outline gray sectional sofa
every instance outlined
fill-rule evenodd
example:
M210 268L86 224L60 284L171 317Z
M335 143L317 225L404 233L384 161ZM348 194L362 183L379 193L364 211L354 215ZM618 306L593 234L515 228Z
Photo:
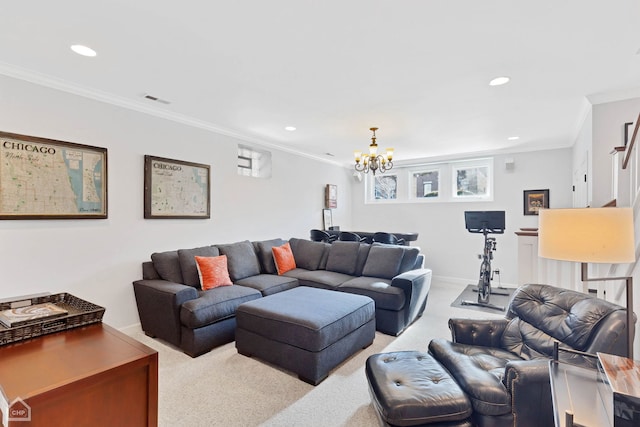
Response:
M280 275L277 274L271 248L287 242L282 239L252 242L247 241L156 253L151 255L151 260L143 263L143 279L132 282L142 328L147 335L159 338L179 347L190 356L195 357L225 343L233 341L235 336L235 311L240 304L300 286L307 286L363 295L372 298L375 304L376 330L391 335L398 335L422 314L425 308L431 281L431 270L423 268L424 256L417 247L370 244L355 242L336 242L332 244L293 238L289 240L297 268ZM204 291L200 290L199 278L194 256L226 255L229 275L234 285L218 287Z

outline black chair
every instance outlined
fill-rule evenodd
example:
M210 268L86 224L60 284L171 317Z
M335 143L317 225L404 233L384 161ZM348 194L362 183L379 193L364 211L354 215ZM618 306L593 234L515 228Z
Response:
M342 231L338 236L338 240L343 241L351 241L362 242L366 241L366 237L362 237L360 236L356 233L346 231Z
M316 229L312 229L310 232L310 239L313 241L331 243L336 240L338 236L336 235L332 235L327 232L323 230Z
M384 232L375 232L372 238L373 243L377 243L399 245L405 245L405 239L399 238L393 234Z

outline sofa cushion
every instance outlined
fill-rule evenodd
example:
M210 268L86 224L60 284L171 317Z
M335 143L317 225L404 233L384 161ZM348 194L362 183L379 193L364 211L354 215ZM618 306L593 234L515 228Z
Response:
M526 345L538 352L546 354L553 338L562 342L578 350L584 351L590 340L592 329L614 311L620 310L620 306L611 303L584 293L566 289L562 289L536 284L531 284L520 288L514 295L509 307L509 317L519 317L522 321L512 325L510 344L514 345L513 338L519 334L526 338ZM539 330L536 336L534 329ZM535 325L528 328L526 325Z
M251 276L236 282L237 285L246 286L257 290L261 292L263 296L271 295L283 291L294 288L298 286L298 281L296 278L283 276L264 274L259 274L261 275Z
M221 254L226 255L228 259L228 266L230 277L234 282L252 276L260 274L260 266L257 255L251 242L245 241L229 244L216 245Z
M281 275L288 271L292 270L296 268L295 260L289 243L285 243L284 245L277 247L272 247L273 257L277 271L278 275Z
M417 268L416 263L420 254L420 249L417 247L406 247L406 245L403 249L404 254L402 260L398 273L399 274L412 270Z
M368 257L371 246L371 244L361 243L359 248L358 255L356 263L356 269L354 275L357 276L361 276L363 271L364 266Z
M309 270L317 270L325 267L322 264L327 248L331 245L321 242L316 242L308 240L293 238L289 240L297 267Z
M262 297L261 293L257 290L242 286L224 286L205 291L200 291L200 295L198 298L184 302L180 309L180 319L183 326L193 330L225 319L234 317L237 307L242 303Z
M221 286L229 286L233 284L229 276L227 266L227 258L224 254L220 256L212 257L205 257L195 256L195 259L200 281L201 289L206 290Z
M379 246L375 245L370 249L363 271L364 276L384 278L387 279L391 279L397 275L404 255L404 249L400 247L388 246Z
M329 255L327 259L326 270L351 275L355 275L360 246L360 242L344 241L336 241L331 244L329 251Z
M507 362L511 360L520 360L516 355L507 351L493 347L477 346L454 343L441 338L435 338L429 344L429 352L449 371L456 381L472 402L473 410L480 414L493 416L511 413L511 396L502 382Z
M353 276L325 270L317 270L313 271L297 268L285 273L284 276L289 277L297 278L301 286L305 286L317 288L334 290L341 284L353 278Z
M195 256L210 257L214 257L220 255L218 249L213 246L204 246L206 247L201 247L189 249L182 249L178 250L178 256L184 284L195 287L200 287L200 280L195 259Z
M259 260L262 266L262 272L269 274L277 274L276 265L275 267L272 251L271 249L274 247L282 246L286 241L282 239L278 238L270 240L254 242L254 245L259 258Z
M155 269L161 278L168 281L183 284L183 279L178 255L178 251L168 251L166 252L154 253L150 256Z
M375 302L376 309L383 309L395 311L402 310L405 304L406 298L404 291L400 288L391 286L391 280L372 277L360 276L347 281L338 286L337 290L345 292L367 296L373 299Z

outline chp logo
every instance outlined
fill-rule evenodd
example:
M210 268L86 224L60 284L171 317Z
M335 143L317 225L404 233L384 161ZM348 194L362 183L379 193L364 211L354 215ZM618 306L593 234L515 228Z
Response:
M8 414L8 421L31 421L31 409L29 405L20 398L16 398L11 403L9 407Z

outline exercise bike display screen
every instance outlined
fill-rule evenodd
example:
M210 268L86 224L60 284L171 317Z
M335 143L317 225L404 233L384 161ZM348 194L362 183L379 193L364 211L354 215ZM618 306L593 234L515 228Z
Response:
M465 211L465 226L468 231L472 233L482 233L486 232L494 234L500 234L504 233L505 227L505 211Z

